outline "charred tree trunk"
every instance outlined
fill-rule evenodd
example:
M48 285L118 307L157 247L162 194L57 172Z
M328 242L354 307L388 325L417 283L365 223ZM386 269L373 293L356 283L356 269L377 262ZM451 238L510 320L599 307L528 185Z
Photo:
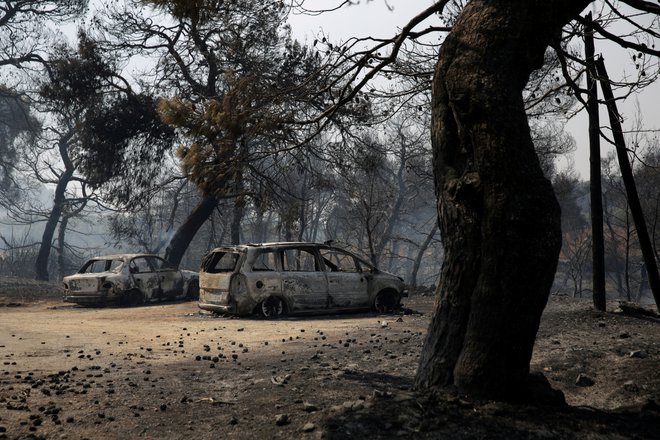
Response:
M68 155L68 144L75 132L69 130L58 142L58 148L60 156L64 164L64 172L60 175L56 186L53 206L45 226L38 254L35 263L35 271L37 280L47 281L49 277L48 270L48 264L54 236L57 225L62 215L63 209L66 202L66 189L73 176L75 171L75 167Z
M70 217L67 215L63 215L60 222L60 226L58 231L57 248L57 260L58 274L60 281L66 275L65 266L66 261L65 254L65 241L66 231L68 223Z
M48 270L48 264L52 247L53 239L59 221L61 217L66 198L65 192L67 186L70 181L73 174L73 170L67 170L60 178L56 187L54 203L45 226L39 250L35 264L36 279L39 280L47 281L49 277Z
M177 230L167 246L165 253L165 259L171 264L177 267L180 264L187 249L199 229L211 215L217 205L217 199L212 196L205 196L202 200L189 215L185 221Z
M532 71L541 67L546 47L568 21L590 3L584 0L533 1L473 0L467 4L441 48L433 80L432 131L434 169L439 221L445 253L435 312L429 328L416 378L417 388L457 386L459 390L475 396L508 400L529 399L529 364L541 316L551 289L561 243L560 209L550 183L543 175L531 138L522 98L522 91Z
M596 61L596 67L600 77L601 86L606 103L622 178L626 192L628 205L634 222L644 262L646 266L649 283L657 307L660 311L660 274L653 249L653 245L650 238L636 186L632 169L628 157L619 115L603 59L599 57ZM630 294L630 288L626 291Z
M602 311L606 311L605 268L604 258L605 253L604 244L603 218L600 145L600 127L596 71L594 60L595 52L593 30L590 26L585 29L585 52L587 64L587 82L588 96L587 107L589 119L590 176L590 194L592 242L593 302L596 309ZM591 12L586 18L591 21Z
M417 284L417 277L418 273L421 263L423 257L438 229L436 224L429 233L420 247L415 258L411 275L411 286L416 288Z
M240 196L235 200L232 212L231 233L231 243L235 245L240 244L241 240L241 226L244 214L245 208L244 210L245 202L244 197Z

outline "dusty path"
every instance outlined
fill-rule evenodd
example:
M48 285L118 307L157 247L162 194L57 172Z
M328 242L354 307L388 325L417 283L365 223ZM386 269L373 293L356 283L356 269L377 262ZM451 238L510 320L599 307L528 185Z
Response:
M25 307L6 307L0 311L0 351L2 358L0 401L0 424L9 438L40 434L50 438L98 438L101 432L104 438L187 438L191 432L202 438L218 438L213 432L220 429L226 438L271 437L289 438L309 423L316 423L332 406L365 399L379 389L409 388L427 321L424 315L380 316L369 314L286 319L273 321L225 318L200 313L193 302L130 308L88 309L51 302L42 302ZM277 416L288 417L288 423L277 426ZM318 429L307 426L311 436Z
M508 438L565 438L561 420L572 417L564 412L551 417L545 412L525 414L532 427L520 428L521 411L499 406L476 406L456 398L442 404L418 399L410 390L434 298L417 296L405 300L408 313L399 316L366 314L294 318L271 321L219 317L199 312L194 302L127 308L94 309L65 305L57 301L42 301L0 309L0 438L92 439L331 438L392 438L411 435L416 438L476 438L500 428ZM607 409L660 401L660 321L592 312L588 303L553 297L545 314L532 367L544 372L554 386L564 391L570 404ZM615 429L617 436L599 436L599 429L608 434L612 415L569 429L598 438L625 438L626 428ZM627 427L632 421L647 420L636 438L646 438L643 430L654 429L658 420L652 411L649 419L616 415ZM594 382L589 386L576 386L576 377L582 373ZM590 419L579 413L573 417Z

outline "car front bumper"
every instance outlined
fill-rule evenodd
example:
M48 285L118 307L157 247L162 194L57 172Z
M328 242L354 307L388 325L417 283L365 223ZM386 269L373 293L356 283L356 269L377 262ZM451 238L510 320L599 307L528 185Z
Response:
M108 293L106 292L82 293L78 292L65 292L63 295L63 301L73 303L84 305L93 305L106 304L110 302L117 301L119 298L109 298Z

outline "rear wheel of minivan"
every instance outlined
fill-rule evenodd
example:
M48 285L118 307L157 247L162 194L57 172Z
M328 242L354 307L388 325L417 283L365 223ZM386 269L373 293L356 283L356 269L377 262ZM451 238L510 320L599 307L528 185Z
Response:
M269 297L261 302L258 309L260 315L266 318L276 318L282 316L286 314L286 307L282 299L277 297Z

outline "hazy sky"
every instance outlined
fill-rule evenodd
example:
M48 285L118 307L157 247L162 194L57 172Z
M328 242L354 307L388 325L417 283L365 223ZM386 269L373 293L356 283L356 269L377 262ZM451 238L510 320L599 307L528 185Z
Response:
M336 42L355 36L390 37L413 17L434 3L432 0L373 0L369 2L362 0L359 4L314 17L306 16L292 16L290 20L295 37L301 40L313 41L321 28L331 40ZM660 129L660 84L657 82L642 93L629 97L624 104L619 103L621 113L624 119L624 130L631 129L640 108L646 130ZM584 112L567 122L566 127L576 140L577 150L571 157L560 161L559 168L564 167L567 162L573 161L575 167L584 180L588 178L589 159L588 144L587 119ZM634 74L634 67L629 53L604 42L596 41L596 52L603 54L611 78L620 78L625 74ZM328 6L337 2L329 0L307 0L306 4L309 8ZM613 151L613 147L602 141L602 156ZM601 115L601 125L610 125L604 108Z

